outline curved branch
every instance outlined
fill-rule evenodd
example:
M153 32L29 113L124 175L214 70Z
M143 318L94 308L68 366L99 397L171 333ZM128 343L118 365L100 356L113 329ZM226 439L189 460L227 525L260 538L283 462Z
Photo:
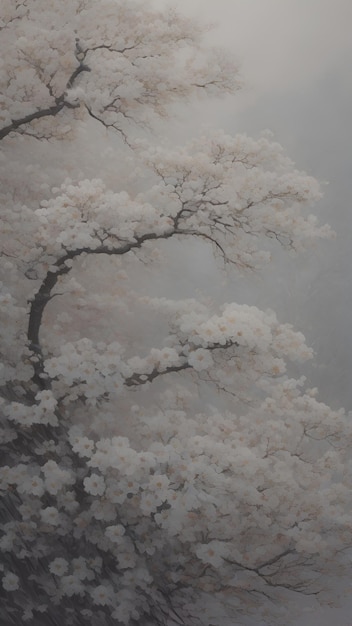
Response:
M233 262L227 255L224 249L220 243L213 237L209 235L206 233L189 230L183 230L182 233L186 235L189 235L202 238L209 241L219 250L222 257L224 261L224 263Z
M124 380L124 384L128 387L136 386L145 384L152 381L158 377L171 373L178 372L188 369L194 369L192 365L187 361L179 365L169 366L163 370L159 370L155 368L149 373L134 373L129 377ZM231 347L238 347L239 345L237 342L229 340L224 344L216 343L210 344L205 348L210 351L215 350L227 349ZM182 353L180 356L184 356Z
M96 120L100 123L107 129L112 128L121 134L125 143L130 147L132 147L133 146L129 143L128 138L125 132L120 128L113 123L108 123L104 122L104 120L97 115L89 108L87 104L85 104L85 107L90 117L91 117Z
M184 371L182 370L193 368L187 361L185 363L178 365L168 367L164 370L159 371L156 367L150 374L134 374L128 378L125 379L124 384L128 387L136 386L145 384L152 381L156 378L163 375L175 372Z
M31 122L36 119L49 116L55 116L64 108L66 104L62 95L57 101L55 105L35 112L17 120L12 120L12 123L0 130L0 140L2 139L12 132L17 130L18 128Z
M2 139L19 128L35 120L50 116L55 116L64 108L76 108L80 105L71 104L65 100L65 93L55 99L55 105L37 111L17 120L12 120L10 124L0 130L0 140ZM66 84L66 89L72 88L75 80L82 72L91 71L87 65L80 64L73 72Z
M232 559L226 558L224 557L225 562L234 565L243 571L247 571L254 572L269 587L276 588L281 588L295 592L299 592L306 596L318 596L321 590L316 590L310 589L310 585L316 581L312 580L303 582L294 582L286 581L282 578L288 566L284 562L285 557L290 556L299 556L294 548L288 548L267 561L262 563L255 567L248 566ZM276 564L278 568L273 572L265 573L261 570L268 568ZM307 563L309 559L304 559L302 563ZM275 579L280 576L279 580Z
M34 372L33 381L41 388L47 388L44 375L44 370L43 357L40 342L40 330L44 311L46 306L53 296L52 291L56 285L59 277L69 273L71 266L66 262L70 261L83 254L123 255L134 249L140 248L146 241L170 238L177 234L181 234L179 231L173 230L161 235L154 233L147 233L139 237L133 242L128 243L118 248L112 248L103 245L95 249L85 248L70 251L60 258L53 264L57 271L48 271L39 289L30 302L29 317L27 333L30 350L34 353L35 357L32 361Z
M59 277L69 273L71 266L68 262L83 254L123 255L135 249L141 248L144 243L148 241L168 239L178 235L198 235L194 232L175 228L161 235L151 232L136 238L133 242L127 243L118 248L113 248L103 245L95 249L85 248L69 251L55 262L56 271L48 271L38 291L30 302L29 317L27 335L30 349L34 354L32 365L34 369L34 375L32 379L40 388L44 389L48 388L44 372L43 356L40 343L40 330L45 307L54 296L52 292L58 281ZM132 376L124 382L128 386L133 386L150 382L160 375L175 371L179 371L190 367L188 363L168 368L164 371L153 370L150 374ZM227 348L231 346L238 346L237 342L228 342L224 345L217 344L209 345L207 349ZM216 240L205 234L205 238L216 244Z

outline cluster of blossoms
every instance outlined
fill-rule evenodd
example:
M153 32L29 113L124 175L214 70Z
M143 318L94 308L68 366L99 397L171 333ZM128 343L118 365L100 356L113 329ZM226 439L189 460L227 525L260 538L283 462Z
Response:
M121 359L122 349L119 343L115 342L107 347L103 342L95 347L92 341L88 339L81 339L74 343L67 343L61 346L61 355L45 360L45 372L52 379L57 379L55 390L58 396L67 394L66 401L75 401L81 393L94 404L97 398L105 393L113 394L121 393L123 385L122 375L126 373L127 369Z
M57 401L50 390L46 390L37 393L35 397L36 403L29 406L20 402L13 402L4 406L4 412L8 420L12 421L19 425L26 426L30 426L34 424L49 424L53 426L57 426L57 418L55 413L55 409L57 405Z
M225 346L230 343L246 347L249 351L254 349L260 352L273 352L295 360L304 360L311 357L312 351L306 347L304 337L301 333L293 331L292 326L279 324L275 314L271 311L263 311L254 306L241 305L233 303L224 306L220 315L209 315L204 308L202 313L193 312L190 305L189 311L176 312L173 321L180 331L182 339L187 337L188 341L202 347L213 346Z
M161 411L153 415L135 407L134 411L139 417L144 449L122 436L100 439L88 437L83 426L70 428L69 439L72 452L59 462L49 460L28 472L28 464L4 468L2 490L11 489L21 500L18 520L3 525L4 534L0 547L5 555L15 554L21 565L20 570L6 572L2 583L6 592L15 592L23 582L21 572L31 555L45 563L44 572L30 576L39 590L40 603L48 596L68 607L72 597L82 613L88 600L94 607L105 606L112 620L126 624L144 613L144 593L153 598L155 584L182 607L178 589L186 584L193 593L210 593L223 600L230 589L239 601L245 601L248 584L264 591L266 583L294 589L297 570L309 554L314 555L322 572L334 552L336 539L326 534L332 518L341 525L345 538L352 533L346 517L349 498L348 486L339 485L339 498L336 502L336 486L326 483L327 466L339 471L342 455L326 447L326 453L314 458L311 440L332 440L339 447L339 434L346 425L343 412L335 413L314 399L314 392L301 395L297 381L286 381L256 409L243 416L216 413L193 416L182 410ZM315 517L314 511L325 508L328 502L329 516ZM70 555L72 537L77 548ZM93 558L96 548L104 558ZM296 414L293 429L290 414Z
M125 129L129 120L146 121L156 113L165 113L165 106L169 103L198 91L212 91L216 93L233 90L239 83L233 62L224 55L208 53L207 63L201 53L201 26L174 13L163 16L136 1L131 5L124 2L113 3L108 0L100 0L99 6L90 0L82 6L78 0L63 3L58 7L53 3L39 4L33 0L26 6L14 4L5 0L2 16L2 39L4 43L4 62L11 77L10 85L6 80L6 75L1 75L3 107L2 122L4 126L15 120L59 104L61 109L77 106L81 100L102 123ZM55 129L44 119L31 126L30 130L35 137L47 131L62 137L71 129L70 116L63 116L63 120L55 119ZM186 64L179 51L194 52L196 59ZM169 66L178 65L178 72L170 74ZM86 64L91 71L81 70L75 76L75 71ZM59 28L53 32L53 20ZM155 45L159 54L155 59ZM80 81L74 80L80 75Z
M301 361L312 356L301 334L278 322L274 313L234 303L215 309L197 300L174 301L132 295L130 285L113 293L111 285L118 271L152 263L169 240L196 238L211 244L224 260L240 268L253 268L269 258L267 237L293 250L332 233L301 210L320 196L316 181L300 172L268 136L256 140L219 133L178 149L157 148L135 138L136 129L145 127L173 101L198 93L232 92L240 84L233 64L218 50L203 55L200 27L172 11L154 12L140 0L3 0L0 30L2 57L0 72L0 137L4 146L0 228L0 328L2 347L0 370L1 452L0 487L3 504L0 528L2 606L0 622L44 626L48 623L89 626L172 624L233 626L240 614L265 605L268 596L285 605L281 591L316 591L316 583L343 571L345 548L352 543L350 490L351 466L347 453L351 440L351 427L343 411L333 411L317 401L314 390L304 391L304 381L286 377L286 360ZM97 318L104 309L127 313L138 298L143 331L146 311L163 319L156 342L152 336L141 346L137 337L119 337L112 314L106 339L91 323L89 339L85 314L95 307ZM122 139L110 176L99 171L99 146L106 146L109 128ZM146 175L125 181L122 171L142 168ZM70 142L76 146L73 159L66 161ZM226 392L219 401L211 389ZM68 299L78 306L65 311ZM118 141L110 142L114 156Z
M162 148L150 148L143 153L146 163L153 168L162 181L151 190L149 198L161 208L167 204L170 216L175 219L179 230L217 242L215 250L223 256L226 248L226 258L242 268L261 266L265 259L271 256L263 250L258 249L258 235L275 238L283 245L296 250L303 248L318 237L327 238L332 234L328 226L318 226L315 216L306 217L301 213L302 206L320 199L320 193L316 180L293 169L293 164L283 153L280 145L263 137L256 141L244 135L232 137L220 133L213 137L204 137L177 151L172 152Z
M312 350L307 347L303 334L293 330L292 325L279 323L274 312L270 310L263 311L253 306L241 305L234 303L224 305L218 314L211 307L194 299L173 301L162 298L146 298L142 299L150 309L161 311L168 315L170 327L170 335L167 340L178 354L178 361L175 353L175 365L181 369L189 367L198 372L207 371L213 382L230 389L239 391L254 382L260 382L266 376L282 376L286 371L286 360L302 362L312 357ZM146 365L151 362L149 357L145 360L136 358L131 360L140 374L145 366L145 372L150 372ZM160 364L153 365L162 371Z
M112 250L117 244L129 241L133 242L146 231L162 233L170 227L170 223L167 217L160 217L159 212L145 201L143 197L134 199L130 197L127 192L116 193L106 189L102 180L97 179L80 181L75 185L69 178L60 188L52 190L54 197L47 201L42 201L42 207L35 212L40 225L37 235L39 240L48 242L46 254L58 254L67 249L81 249L88 248L93 250L102 246Z
M213 381L227 386L236 385L235 376L238 388L245 386L246 380L259 381L266 375L281 376L286 372L286 360L303 361L312 357L312 351L306 346L304 336L287 324L280 324L272 311L262 311L255 307L233 303L223 306L220 314L215 314L206 305L193 301L168 301L164 299L144 298L144 302L150 307L168 313L171 334L165 341L166 345L162 349L151 348L146 356L125 357L124 348L117 342L109 344L101 342L95 345L92 340L82 339L64 344L60 348L60 355L45 360L45 373L51 379L56 396L63 399L65 403L74 402L83 394L87 402L96 405L101 398L124 393L127 387L146 383L167 372L178 371L190 368L197 372L210 372ZM14 402L8 409L9 418L24 424L35 423L34 413L40 416L50 400L56 402L48 391L37 394L47 398L45 405L42 400L35 409ZM52 420L56 419L52 410ZM226 350L226 359L222 358Z
M23 463L11 468L7 466L2 468L1 484L1 488L5 490L11 485L15 485L19 493L41 497L45 493L55 496L60 493L75 482L72 471L60 467L56 461L52 460L46 462L43 466L33 465L29 468Z

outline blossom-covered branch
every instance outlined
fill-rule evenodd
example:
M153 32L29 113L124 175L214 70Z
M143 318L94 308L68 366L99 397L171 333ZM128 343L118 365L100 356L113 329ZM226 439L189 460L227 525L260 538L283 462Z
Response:
M64 107L71 108L75 108L80 105L69 102L66 98L66 92L55 98L55 103L51 106L36 111L18 119L12 119L10 124L0 129L0 140L5 138L9 134L19 130L25 126L36 120L50 116L55 116L62 111ZM76 78L83 72L91 71L89 67L80 63L79 65L72 74L67 83L67 89L74 86Z
M205 48L203 27L171 10L156 11L144 0L24 0L3 0L0 30L2 56L0 134L4 155L1 165L0 268L0 457L1 528L0 549L1 623L34 626L63 623L84 626L175 626L234 626L252 615L273 625L288 621L276 607L292 609L291 599L298 593L327 599L331 578L344 579L351 542L351 425L348 416L321 403L303 378L290 378L290 361L298 364L313 356L302 334L278 320L274 312L234 302L222 304L203 297L181 298L172 288L175 272L189 280L183 257L194 241L197 255L209 244L231 270L257 270L270 259L268 238L295 252L333 233L305 211L321 196L317 181L296 169L281 147L266 134L256 139L213 132L182 147L151 139L164 134L163 119L172 124L174 102L188 102L192 96L233 93L241 84L235 63L224 52ZM167 273L168 297L164 297L161 269Z

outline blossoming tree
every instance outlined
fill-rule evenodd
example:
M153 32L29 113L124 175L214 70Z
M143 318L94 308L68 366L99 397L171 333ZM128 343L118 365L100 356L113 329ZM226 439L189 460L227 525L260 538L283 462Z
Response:
M342 573L351 539L348 449L351 431L346 416L317 401L315 390L305 390L304 381L288 377L287 361L302 361L312 356L302 334L279 322L273 312L229 302L218 308L202 300L170 300L135 289L131 277L158 268L158 253L177 239L182 247L201 240L234 271L256 269L270 258L264 244L269 237L295 252L331 232L303 210L319 197L318 184L297 170L278 145L267 138L230 137L220 132L198 138L184 147L157 147L150 134L180 100L235 91L240 85L236 68L221 50L203 50L202 28L172 11L156 12L139 0L3 0L1 15L1 216L1 460L2 519L1 528L2 624L146 625L244 625L252 614L262 613L273 625L277 608L299 593L321 598L327 578ZM93 139L109 137L110 145L101 158ZM156 321L150 334L147 320Z

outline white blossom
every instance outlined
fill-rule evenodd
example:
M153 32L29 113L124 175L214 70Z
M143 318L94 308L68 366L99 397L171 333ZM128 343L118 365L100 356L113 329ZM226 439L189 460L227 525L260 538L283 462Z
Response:
M40 515L41 513L41 518L44 523L56 526L60 523L59 514L58 510L54 507L45 507L47 508L41 510Z
M85 478L83 482L84 486L86 492L94 496L103 494L105 490L105 483L103 477L97 474L93 473L91 475Z
M208 369L212 366L213 360L209 351L202 349L198 349L191 352L188 358L188 363L197 371Z
M96 587L91 590L91 596L95 604L102 605L107 605L111 604L113 592L111 585L100 585Z
M81 437L72 447L73 451L80 455L78 456L85 457L90 457L92 453L94 446L94 442L86 437Z
M290 602L295 589L306 591L307 581L340 580L351 540L351 423L345 413L325 406L303 378L289 378L290 362L300 363L313 356L302 333L278 320L274 312L238 302L211 301L190 284L194 297L181 298L177 282L189 280L182 257L188 245L200 262L212 248L231 272L258 270L271 260L269 246L279 244L294 253L332 234L305 210L320 197L318 182L297 168L272 137L207 131L184 145L157 140L163 123L172 124L173 111L196 96L233 93L242 85L236 65L223 50L206 49L203 26L171 9L156 9L141 0L2 0L0 27L0 137L3 149L0 158L0 254L1 414L1 494L4 500L0 557L5 612L9 610L12 622L84 623L197 623L231 626L250 613L270 624L293 620ZM26 581L5 568L10 563L23 563ZM285 615L274 614L278 605L288 607Z
M35 475L25 479L18 484L18 492L23 493L31 494L37 496L42 496L45 490L45 486L43 480L39 476Z
M204 563L208 563L216 567L220 567L223 563L223 557L227 552L228 548L227 548L226 544L218 541L211 541L206 544L199 544L196 549L196 554Z
M113 542L118 544L125 533L125 529L122 525L118 524L113 526L108 526L105 531L105 535Z
M47 491L51 494L56 494L66 486L71 485L74 481L74 479L71 472L67 470L60 467L56 461L50 460L45 463L42 467L42 471L45 477L45 487Z
M72 559L72 563L73 573L75 577L81 580L91 580L94 578L94 574L87 564L87 560L83 557L77 557L79 558Z
M67 573L68 569L68 563L65 559L58 557L51 562L49 566L49 569L51 573L57 575L57 576L61 576Z
M70 597L76 594L84 595L85 589L84 585L80 581L79 577L73 574L68 574L70 575L65 575L61 576L60 582L61 588L64 594Z
M19 587L19 577L13 573L12 572L8 572L3 576L2 581L2 585L6 592L7 591L14 591L18 589Z

